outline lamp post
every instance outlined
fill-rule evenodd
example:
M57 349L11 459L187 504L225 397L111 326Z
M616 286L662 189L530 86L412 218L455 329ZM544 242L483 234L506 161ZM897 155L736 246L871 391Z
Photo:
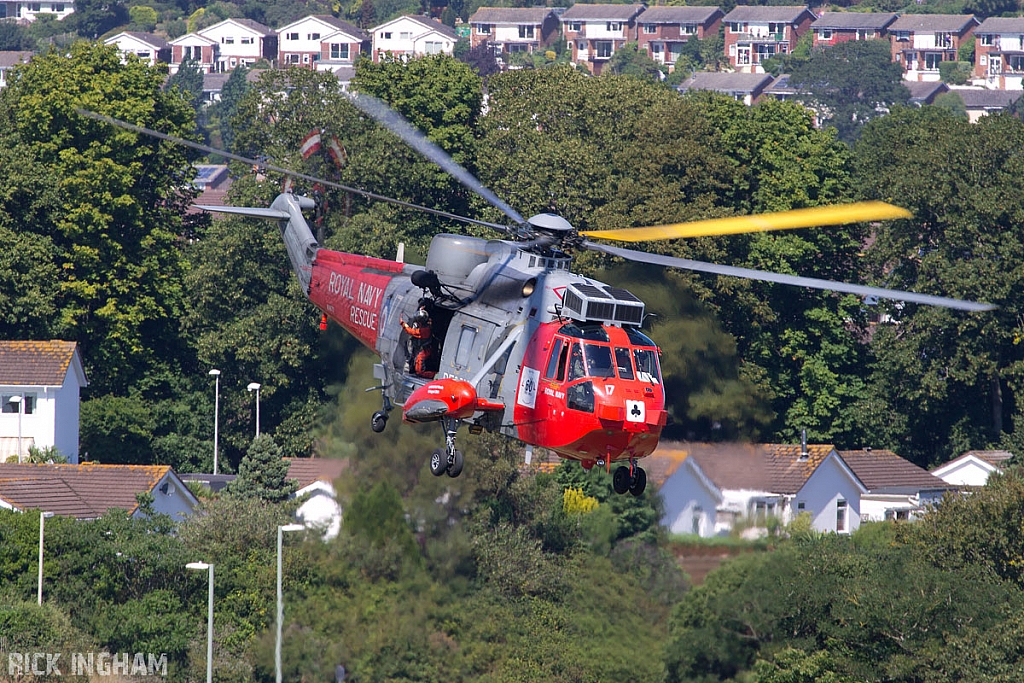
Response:
M44 535L45 519L54 516L54 513L40 511L39 545L38 560L38 579L37 604L42 606L43 573Z
M208 374L215 377L215 414L214 437L213 466L213 475L218 474L218 451L219 407L219 377L221 373L219 369L211 369Z
M208 603L208 614L207 655L207 675L206 679L207 683L212 683L213 626L213 609L214 587L214 565L209 563L201 562L192 562L185 565L187 569L200 570L208 570L209 574Z
M18 395L9 397L9 403L14 405L18 414L18 433L17 450L18 462L22 463L22 410L23 396Z
M278 525L277 542L277 602L276 625L275 664L276 683L282 683L282 658L281 654L282 644L283 605L282 586L282 544L283 532L302 531L305 527L300 524Z
M256 401L256 411L255 432L255 436L258 438L260 434L260 394L261 384L256 382L251 382L247 387L248 391L252 392L255 391Z

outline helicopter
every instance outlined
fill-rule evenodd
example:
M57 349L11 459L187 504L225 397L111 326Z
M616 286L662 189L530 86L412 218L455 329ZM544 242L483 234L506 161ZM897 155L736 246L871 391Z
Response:
M494 229L503 237L492 239L445 233L433 236L424 266L322 248L303 214L317 209L314 199L285 190L267 207L197 206L205 210L272 220L278 224L293 271L308 299L322 312L322 321L333 320L379 357L373 368L382 405L371 417L371 430L383 433L395 408L406 423L439 423L445 444L432 452L428 467L434 476L458 477L464 469L464 455L456 446L457 433L464 424L470 433L495 432L552 452L564 459L579 461L586 471L598 465L611 472L614 491L639 496L646 490L647 476L638 461L654 452L668 418L658 345L642 331L646 304L628 291L573 272L571 251L588 250L641 263L971 311L991 310L990 304L689 260L627 249L596 240L635 242L908 218L912 214L897 206L873 201L649 227L581 232L560 216L544 212L525 219L385 103L365 94L350 94L354 105L503 213L509 224L483 221L409 203L248 158L81 109L81 115L325 186Z

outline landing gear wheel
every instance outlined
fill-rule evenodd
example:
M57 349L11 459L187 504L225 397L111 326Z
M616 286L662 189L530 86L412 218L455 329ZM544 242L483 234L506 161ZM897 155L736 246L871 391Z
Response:
M386 412L382 411L376 411L371 418L371 428L375 433L379 433L383 432L387 424L388 416Z
M630 489L631 479L629 467L625 466L620 466L615 471L613 475L613 489L618 494L624 494Z
M646 471L639 467L635 467L635 475L629 487L630 493L637 497L641 496L645 491L647 480Z
M430 460L430 471L435 476L442 476L448 468L448 461L443 452L439 449L435 449L432 454Z
M456 449L453 454L449 459L447 467L447 473L449 477L454 478L458 477L462 472L464 464L464 460L462 452Z

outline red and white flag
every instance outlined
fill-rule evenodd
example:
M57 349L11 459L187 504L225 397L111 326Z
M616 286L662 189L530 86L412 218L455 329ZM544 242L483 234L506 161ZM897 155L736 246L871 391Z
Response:
M300 153L304 159L308 159L312 155L316 153L321 147L321 138L320 131L314 128L307 137L303 139L300 149Z
M336 164L340 168L346 165L347 158L347 154L344 148L335 136L331 135L328 140L328 152Z

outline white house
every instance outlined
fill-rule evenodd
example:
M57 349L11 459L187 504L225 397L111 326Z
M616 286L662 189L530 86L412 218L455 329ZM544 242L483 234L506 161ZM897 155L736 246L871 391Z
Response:
M226 19L214 25L198 31L199 35L218 43L217 71L229 71L242 64L251 66L261 59L275 60L277 52L277 33L268 27L252 20L241 18Z
M6 86L8 81L8 74L11 69L18 65L28 63L35 53L28 51L0 51L0 89Z
M333 483L347 467L347 461L327 458L288 458L289 466L287 478L296 480L299 487L294 496L303 501L296 513L297 520L308 528L317 530L322 533L324 540L330 540L337 536L341 528L342 512Z
M947 493L957 491L958 487L939 478L888 450L874 450L869 448L857 451L841 451L840 455L869 491L861 496L861 521L908 520L919 516L928 505L938 504Z
M53 446L71 463L77 463L79 454L79 391L88 385L79 354L75 342L56 341L0 341L0 463L13 456L26 457L31 446L42 448Z
M32 22L42 15L54 15L58 20L62 20L74 12L74 0L60 1L50 1L28 2L21 0L0 0L0 20L15 19L22 24L27 24Z
M171 58L171 51L170 44L163 38L154 34L140 32L124 31L104 40L104 45L115 45L123 55L133 54L150 66L155 66L157 62L169 63Z
M452 55L458 36L454 29L430 18L418 16L404 15L372 29L372 60L378 63L383 55L389 54L396 58L407 59L438 54Z
M1011 452L998 450L990 451L968 451L953 460L931 470L932 475L952 485L964 487L979 487L985 485L990 475L994 473L1002 473L1006 464L1013 456Z
M310 15L284 26L278 30L278 59L281 66L301 66L321 70L318 62L324 60L333 66L322 69L335 71L334 66L351 66L363 50L368 48L369 37L358 27L329 15Z
M861 516L861 498L868 490L831 445L814 445L686 444L687 458L659 489L666 508L662 523L674 533L683 533L709 537L728 534L739 523L745 521L762 524L772 516L785 525L801 513L810 513L813 529L847 534L859 527Z
M38 510L83 520L98 518L111 508L120 509L135 517L146 515L136 499L139 494L152 495L152 508L155 513L166 514L179 521L190 514L199 502L169 466L152 466L86 463L80 464L54 464L0 463L0 507L19 511Z
M496 54L505 53L531 53L551 43L557 37L559 22L557 14L549 7L508 8L481 7L468 19L471 27L470 43L473 48L487 42Z
M182 62L188 59L195 63L204 74L217 72L220 54L219 50L220 44L216 41L196 33L189 33L170 41L171 54L169 62L170 66L170 73L176 73Z

